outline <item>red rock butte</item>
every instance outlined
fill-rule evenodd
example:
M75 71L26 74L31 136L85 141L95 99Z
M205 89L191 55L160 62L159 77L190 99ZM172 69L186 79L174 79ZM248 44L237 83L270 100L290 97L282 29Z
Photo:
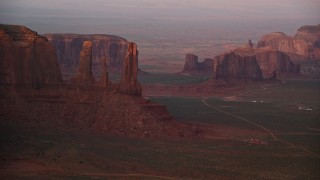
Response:
M60 69L56 55L55 50L45 37L39 35L35 32L23 26L11 25L0 25L0 54L1 58L0 65L0 85L27 86L39 88L45 85L54 85L62 83L62 78Z

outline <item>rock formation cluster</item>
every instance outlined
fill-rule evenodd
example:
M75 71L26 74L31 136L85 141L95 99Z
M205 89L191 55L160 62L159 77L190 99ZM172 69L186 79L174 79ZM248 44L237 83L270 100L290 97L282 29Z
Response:
M313 76L318 76L320 73L318 69L320 60L320 25L314 26L304 26L298 29L297 33L292 38L281 32L276 32L269 34L263 36L255 48L251 40L242 46L222 55L219 55L212 59L207 59L201 63L198 62L198 56L191 54L187 54L186 56L184 68L181 72L183 74L198 75L207 75L211 73L215 79L236 78L241 79L245 78L257 80L258 79L274 79L278 75L285 75L300 74L302 71L304 75ZM258 68L262 74L260 77ZM308 69L313 72L307 72Z
M50 85L62 83L62 78L61 73L54 48L48 41L46 38L39 35L35 32L23 26L11 25L0 25L0 54L1 58L0 65L0 85L26 86L30 86L35 88L39 88L45 85Z
M120 92L121 92L125 94L136 95L141 95L142 91L141 85L140 84L137 79L138 73L138 54L137 45L134 43L130 42L128 46L128 48L123 66L121 79L119 85Z
M320 24L313 26L303 26L298 29L296 34L292 37L285 34L281 32L276 32L264 35L260 40L257 45L258 48L264 47L268 47L279 51L284 52L291 56L292 60L297 63L305 61L320 61Z
M136 96L140 96L142 92L141 86L137 79L138 73L138 53L137 46L135 43L129 42L127 52L123 63L121 79L118 85L115 86L121 93ZM92 72L92 42L88 41L83 41L83 47L80 53L79 60L79 64L78 69L74 76L70 82L73 86L83 88L91 88L95 87L95 83L95 79ZM108 90L111 84L108 77L107 62L106 57L102 57L101 64L102 74L99 82L96 86L106 88Z

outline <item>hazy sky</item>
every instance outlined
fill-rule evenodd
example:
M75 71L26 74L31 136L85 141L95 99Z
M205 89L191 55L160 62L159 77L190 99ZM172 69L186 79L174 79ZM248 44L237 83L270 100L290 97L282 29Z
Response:
M301 25L312 23L314 24L319 23L320 15L320 0L0 0L0 23L21 24L31 26L42 31L46 31L46 27L59 31L63 31L70 23L74 26L88 23L88 25L100 25L101 22L108 23L123 22L124 24L129 22L138 24L147 22L152 23L156 22L189 23L212 23L220 21L233 23L234 22L270 22L274 20L279 21L299 21ZM60 26L60 28L53 26Z
M254 18L277 17L282 16L283 18L308 17L312 18L319 17L319 11L320 5L319 0L173 0L88 0L1 0L1 18L12 17L20 17L25 15L39 17L41 16L50 17L54 16L59 17L106 17L104 16L135 18L133 17L162 19L165 18L179 19L196 17L193 19L202 18L227 18L256 17Z

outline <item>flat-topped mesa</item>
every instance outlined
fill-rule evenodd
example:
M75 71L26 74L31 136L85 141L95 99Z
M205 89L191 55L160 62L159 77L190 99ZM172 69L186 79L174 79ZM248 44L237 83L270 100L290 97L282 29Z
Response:
M56 48L57 55L60 65L69 67L74 66L79 64L79 54L82 48L83 41L90 41L93 43L92 48L92 60L93 66L97 65L99 68L101 59L105 56L108 60L108 64L109 72L113 70L119 72L120 72L124 58L126 53L128 41L125 39L117 36L100 34L45 34L44 36L48 38L49 42Z
M0 64L0 85L27 86L39 88L45 85L57 85L62 83L62 78L60 69L54 48L45 37L39 36L36 32L29 29L27 27L15 25L8 25L0 24L0 55L1 59Z
M93 75L92 72L92 42L88 41L84 41L83 44L81 52L80 51L79 65L78 69L75 75L71 80L71 84L72 84L79 87L85 88L89 88L94 87L95 80Z
M213 62L213 67L212 71L214 80L215 79L234 79L257 80L261 80L263 79L261 70L255 56L253 55L247 56L249 55L240 55L234 52L230 52L232 53L227 53L223 55L216 57L214 61Z
M138 53L137 46L135 43L131 42L128 45L128 49L126 55L125 60L123 63L122 73L121 80L119 85L119 89L121 93L138 96L141 96L142 92L142 89L140 84L137 79L138 73Z
M108 77L107 65L107 61L106 57L103 57L102 60L101 65L102 63L102 73L99 84L100 86L101 87L108 88L110 84Z

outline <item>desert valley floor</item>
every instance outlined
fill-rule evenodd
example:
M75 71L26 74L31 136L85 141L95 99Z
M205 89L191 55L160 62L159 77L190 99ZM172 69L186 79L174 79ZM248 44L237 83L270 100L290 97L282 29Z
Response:
M320 168L319 164L320 156L320 125L318 120L320 112L319 95L319 80L283 79L279 82L266 84L254 84L237 89L237 93L232 92L208 97L205 92L192 97L170 94L170 88L158 95L153 95L146 90L145 98L166 105L169 112L179 122L200 126L198 136L183 136L138 138L133 136L105 134L77 126L68 125L52 120L60 117L63 107L63 100L52 100L55 94L45 91L27 95L23 92L1 93L1 116L16 114L15 118L26 118L24 119L1 119L1 176L5 179L62 179L203 179L290 179L296 177L300 177L304 179L316 179L320 177ZM10 112L10 103L16 103L15 105L28 112L28 116L23 116L24 112ZM184 80L181 75L181 87L171 87L175 92L175 88L184 88ZM48 113L52 118L43 119L44 115L40 111ZM222 88L217 85L216 89ZM8 89L1 89L2 92Z

